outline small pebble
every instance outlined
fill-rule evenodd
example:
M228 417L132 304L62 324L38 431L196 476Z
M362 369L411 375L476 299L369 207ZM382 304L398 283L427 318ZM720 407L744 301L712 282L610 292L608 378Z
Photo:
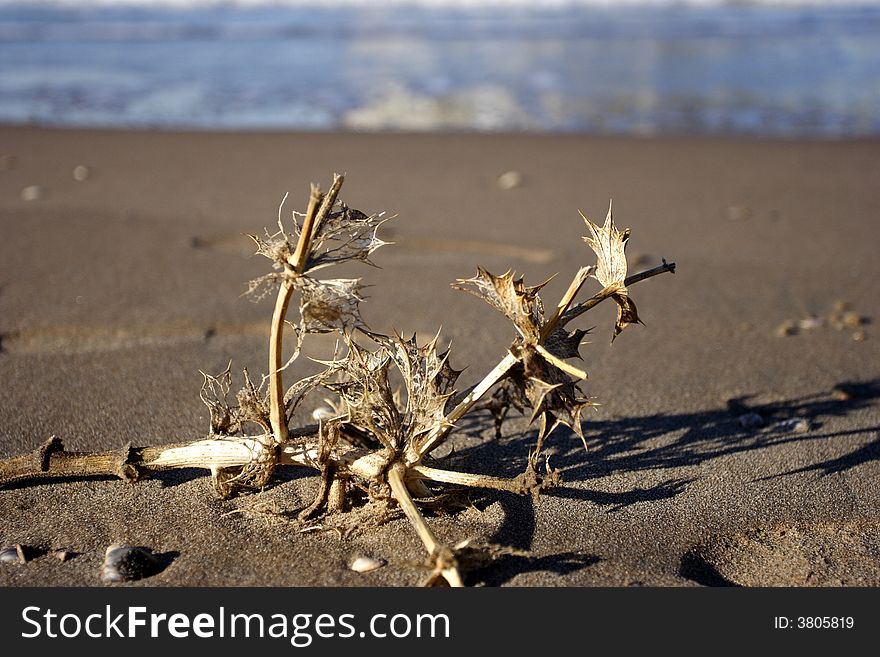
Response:
M841 319L844 326L848 328L857 328L867 323L867 319L856 312L848 311L843 314Z
M66 562L67 561L74 556L74 553L65 549L56 550L52 553L55 558L62 562Z
M16 168L17 164L17 157L14 155L2 155L0 158L0 170L6 171L10 171Z
M89 179L91 173L90 169L86 166L81 164L74 167L72 174L75 181L79 182L83 182Z
M776 335L779 337L787 337L795 335L798 333L798 327L796 323L790 320L786 320L786 321L779 325L776 330Z
M781 431L799 433L808 433L812 427L808 419L802 418L791 418L782 421L777 424L777 428Z
M840 401L846 401L850 400L855 396L851 390L844 386L835 386L832 390L832 396L835 400Z
M857 342L861 342L865 340L867 336L864 330L859 330L852 333L852 339Z
M739 416L738 420L741 426L746 429L755 429L764 426L764 420L761 415L751 412Z
M161 565L153 554L144 548L121 545L112 545L107 548L101 573L104 580L110 582L132 581L151 576L161 571Z
M822 327L824 324L824 319L817 317L809 317L804 319L798 320L797 325L799 329L806 330L811 330Z
M351 563L350 568L352 570L359 573L366 573L371 572L387 565L386 561L382 559L364 556L360 556Z
M726 216L729 221L745 221L751 218L752 214L752 209L745 205L732 205L727 208L726 212Z
M21 199L25 201L35 201L41 199L44 195L44 188L38 185L30 185L21 190Z
M15 544L17 545L0 548L0 562L11 563L16 563L23 564L27 562L25 551L23 546L19 544Z
M497 186L503 190L510 190L521 186L523 182L523 175L517 171L511 170L500 175L497 180Z

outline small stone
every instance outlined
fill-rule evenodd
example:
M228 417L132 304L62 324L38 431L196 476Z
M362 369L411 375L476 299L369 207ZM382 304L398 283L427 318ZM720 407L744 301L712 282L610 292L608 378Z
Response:
M38 185L30 185L21 190L21 199L25 201L35 201L41 199L44 195L44 188Z
M804 418L791 418L782 421L777 424L777 429L784 432L790 432L803 434L809 432L811 428L811 424L810 421Z
M787 337L795 335L798 333L798 327L796 323L791 320L786 320L777 327L776 332L777 337Z
M727 208L726 212L726 216L729 221L745 221L751 218L752 214L752 209L745 205L732 205Z
M519 187L523 184L523 175L517 171L511 170L500 175L497 180L497 186L501 189L507 191Z
M812 316L797 321L797 325L799 329L804 330L811 330L819 328L823 326L825 322L822 318Z
M838 401L847 401L852 399L857 396L848 386L838 385L833 388L831 394L834 399Z
M858 328L867 322L867 318L862 316L856 312L850 311L843 313L841 320L844 327L849 328Z
M852 333L852 339L857 342L863 342L867 336L864 330L859 330Z
M0 156L0 170L5 171L10 171L16 168L17 164L17 157L14 155L10 155L8 154Z
M74 556L74 553L68 550L64 549L59 549L54 551L53 551L52 555L61 562L65 562Z
M9 563L16 563L23 564L27 562L27 558L24 547L18 543L13 546L9 546L0 548L0 562Z
M359 556L350 564L350 569L359 573L366 573L371 572L387 565L386 561L382 559L365 556Z
M746 429L754 429L762 427L764 424L764 420L762 416L757 413L751 412L739 416L738 420L741 426Z
M74 167L72 174L75 181L79 182L83 182L89 179L91 173L90 169L86 166L81 164Z
M145 548L120 545L111 545L106 550L101 572L103 580L111 582L133 581L154 575L161 570L161 565L153 554Z

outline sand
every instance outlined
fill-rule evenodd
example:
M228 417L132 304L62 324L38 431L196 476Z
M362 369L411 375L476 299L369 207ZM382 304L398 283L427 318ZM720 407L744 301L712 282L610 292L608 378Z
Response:
M464 386L476 382L501 356L514 335L504 319L481 302L448 286L480 265L498 274L512 267L534 284L559 271L544 297L554 304L578 267L594 262L577 209L600 221L613 197L616 222L631 228L630 271L674 260L678 272L641 283L630 290L646 326L629 327L611 346L614 307L605 303L583 318L582 327L597 326L584 352L588 392L600 405L585 418L589 450L565 430L551 436L551 464L563 472L565 485L534 500L491 491L474 497L472 508L428 521L448 543L471 539L520 549L468 575L468 584L496 586L880 585L880 337L876 325L880 300L880 193L880 142L608 138L565 136L234 134L56 130L0 127L0 458L28 452L54 434L71 449L98 450L201 438L208 431L207 412L199 400L200 370L218 372L228 364L263 373L271 302L254 303L242 297L246 281L267 271L242 234L274 225L279 201L289 191L288 208L303 209L310 180L328 184L334 170L348 173L343 196L354 208L395 214L373 268L346 268L372 285L363 316L374 329L431 335L441 328ZM285 467L264 493L218 501L203 470L186 470L129 484L108 478L0 489L0 545L27 544L33 558L26 564L0 563L0 586L102 586L100 566L106 546L119 542L148 547L166 558L163 572L132 585L412 586L424 579L422 546L404 518L341 538L334 532L296 533L282 517L308 504L318 484L309 471ZM535 434L518 416L506 425L502 441L492 440L491 418L478 413L455 440L458 468L501 475L517 474ZM389 565L364 575L347 568L358 555L382 558ZM326 356L333 343L316 337L307 353ZM51 555L60 548L74 555L64 562ZM304 358L290 374L310 371Z

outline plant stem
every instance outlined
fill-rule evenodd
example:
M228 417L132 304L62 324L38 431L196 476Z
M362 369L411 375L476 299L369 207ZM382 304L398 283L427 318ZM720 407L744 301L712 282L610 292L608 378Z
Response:
M268 384L270 396L270 421L275 443L280 444L286 442L288 438L288 424L284 400L284 392L282 370L283 363L282 358L283 331L285 323L285 318L294 287L293 282L285 278L281 283L272 318L269 351L269 371Z
M553 331L573 302L577 294L592 272L595 271L595 267L582 267L576 274L562 298L556 310L549 320L543 325L540 335L539 344L543 344Z
M301 274L304 268L307 258L312 236L316 213L323 199L323 196L318 185L312 184L310 190L310 195L309 202L297 245L293 254L288 260L289 263L297 274Z
M66 452L60 440L53 438L32 454L0 460L0 487L13 483L46 478L64 478L73 479L92 476L115 476L132 480L145 473L181 468L196 468L212 470L240 467L256 462L266 451L266 445L272 436L267 435L236 437L224 436L190 442L143 447L127 447L121 450L106 452ZM368 479L377 479L387 466L387 454L362 448L331 453L328 462L341 473L348 473ZM281 445L277 457L279 464L304 466L320 470L318 461L320 446L316 428L312 426L295 432L287 443Z
M320 228L323 222L332 210L344 181L344 175L334 174L334 180L330 188L324 197L314 219L314 224L311 229L310 239L314 239Z
M453 427L454 423L466 414L472 407L488 390L505 376L510 369L517 363L517 358L509 351L505 356L468 394L444 419L444 422L437 426L418 447L414 453L406 455L409 465L417 463L423 456L429 453L443 442Z
M607 287L594 295L589 299L571 308L562 315L560 322L564 325L620 291L619 285ZM633 275L624 279L624 288L662 273L675 273L675 263L666 263L665 260L662 264L654 268Z
M510 479L439 469L421 465L410 467L410 472L414 473L420 477L436 482L506 491L521 494L525 492L523 485L516 479Z
M327 194L322 196L318 185L311 185L309 204L296 248L288 263L293 269L292 276L283 278L276 301L271 327L269 354L268 384L270 396L270 421L275 444L282 444L286 442L289 434L287 417L284 399L282 347L285 319L296 279L303 274L308 258L312 242L320 224L333 207L344 180L343 176L335 175L333 184Z
M436 566L438 573L453 587L462 587L463 583L454 558L448 548L440 543L416 506L407 488L405 478L406 468L402 463L397 463L390 468L387 474L388 481L392 489L392 493L422 541L427 551L436 562Z

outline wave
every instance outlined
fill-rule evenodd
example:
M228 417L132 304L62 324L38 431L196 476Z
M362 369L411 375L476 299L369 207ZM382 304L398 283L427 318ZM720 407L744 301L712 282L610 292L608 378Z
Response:
M374 9L404 7L468 10L499 7L532 10L590 7L611 9L615 8L647 6L660 8L695 7L789 7L833 8L859 6L880 6L880 0L27 0L0 0L0 7L20 6L37 7L96 8L125 8L129 7L197 9L202 8L265 8L278 7L301 8L343 8Z

